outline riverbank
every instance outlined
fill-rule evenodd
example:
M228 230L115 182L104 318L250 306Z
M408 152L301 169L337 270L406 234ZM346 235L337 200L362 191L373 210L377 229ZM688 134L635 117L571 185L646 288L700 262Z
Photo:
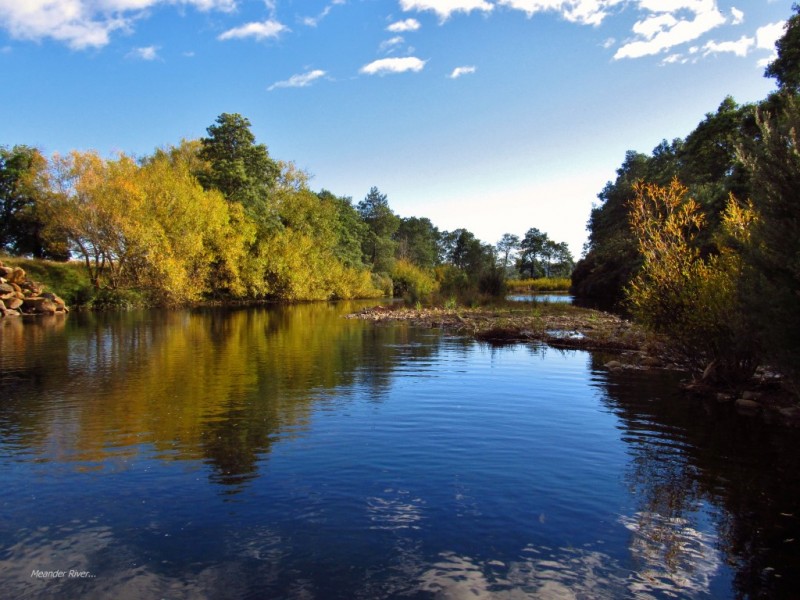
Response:
M707 384L688 377L689 369L664 341L632 322L610 313L561 303L512 306L508 304L487 307L415 308L400 305L371 307L346 316L380 324L402 322L414 326L440 329L449 332L471 336L478 340L494 344L506 344L522 342L540 342L556 348L614 352L617 356L603 365L613 374L631 370L670 370L687 372L687 379L683 386L685 392L705 402L731 405L739 414L761 418L764 422L800 427L800 408L792 396L783 387L780 375L768 369L759 369L751 382L746 386L734 389Z

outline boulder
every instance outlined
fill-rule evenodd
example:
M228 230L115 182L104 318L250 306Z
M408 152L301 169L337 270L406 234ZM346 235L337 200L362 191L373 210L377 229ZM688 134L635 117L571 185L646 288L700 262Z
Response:
M5 301L5 308L15 310L22 306L23 301L16 297L14 297Z
M752 400L743 398L740 398L736 400L735 404L737 411L743 414L754 414L760 410L761 406L759 403Z
M14 267L10 273L5 277L9 283L14 283L21 284L25 282L26 276L25 272L22 268L18 267Z

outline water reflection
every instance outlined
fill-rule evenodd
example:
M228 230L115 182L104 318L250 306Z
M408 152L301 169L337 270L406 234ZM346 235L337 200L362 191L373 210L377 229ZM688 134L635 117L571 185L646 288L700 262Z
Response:
M357 306L316 304L255 310L72 315L67 319L0 325L0 463L4 476L0 497L0 588L15 598L182 598L630 598L789 597L800 585L799 443L793 433L758 426L720 407L689 402L676 393L676 378L664 373L606 373L607 356L529 346L494 347L402 326L381 327L340 318ZM46 580L30 577L32 568L89 570L97 578Z

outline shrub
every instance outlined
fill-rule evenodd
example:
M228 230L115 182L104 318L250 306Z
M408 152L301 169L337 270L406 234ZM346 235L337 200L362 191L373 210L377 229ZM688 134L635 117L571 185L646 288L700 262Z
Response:
M666 336L674 348L707 377L733 384L750 378L758 364L754 332L742 303L740 291L743 263L740 255L732 246L733 241L746 242L754 216L752 209L739 207L732 195L723 217L722 236L716 239L718 252L704 258L694 242L704 227L704 218L699 205L692 198L686 198L687 189L675 180L665 187L640 182L634 185L635 196L631 203L630 221L643 259L642 267L626 290L631 311L635 318L651 329Z
M395 261L391 275L394 295L399 296L408 297L414 301L422 297L426 297L438 289L438 284L432 275L405 259L400 259Z

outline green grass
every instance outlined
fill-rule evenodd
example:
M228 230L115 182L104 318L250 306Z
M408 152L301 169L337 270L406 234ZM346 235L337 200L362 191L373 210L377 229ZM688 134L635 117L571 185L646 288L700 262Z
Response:
M509 280L506 282L509 290L513 292L534 292L569 291L572 281L568 278L546 278L514 280Z
M7 266L13 266L22 268L29 279L43 284L46 290L54 293L61 297L69 306L76 306L86 304L91 298L94 292L89 278L83 265L77 262L58 262L45 260L0 256L0 261Z

